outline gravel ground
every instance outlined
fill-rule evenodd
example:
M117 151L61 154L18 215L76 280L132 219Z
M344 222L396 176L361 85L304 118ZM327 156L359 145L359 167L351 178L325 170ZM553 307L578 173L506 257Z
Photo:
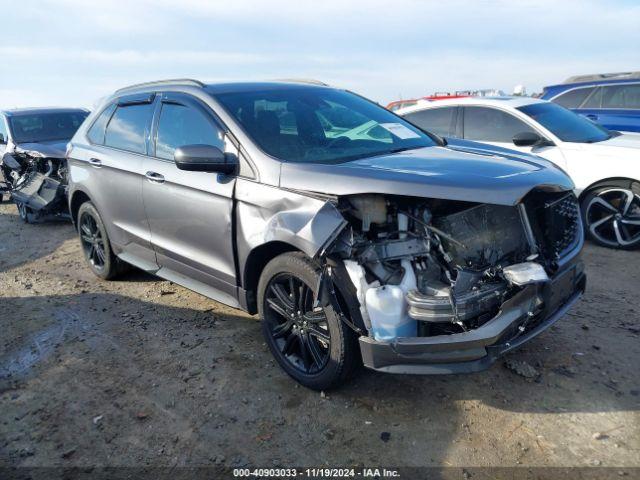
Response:
M612 466L617 475L635 476L640 465L640 299L640 254L586 246L584 256L589 277L586 297L557 325L487 371L473 375L429 377L386 375L364 370L348 387L324 395L299 387L275 365L262 338L257 318L214 302L171 283L135 270L114 283L98 280L85 266L72 225L65 223L22 225L12 204L0 206L0 465L9 466L248 466L299 465L312 466Z

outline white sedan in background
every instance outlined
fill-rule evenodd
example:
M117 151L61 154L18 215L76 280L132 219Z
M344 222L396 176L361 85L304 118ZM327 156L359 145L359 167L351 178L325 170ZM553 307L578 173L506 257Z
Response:
M591 239L603 246L628 249L640 246L640 135L610 131L554 103L529 97L505 97L483 98L470 97L446 100L424 101L396 112L420 128L450 139L461 139L475 141L538 155L562 167L573 179L581 204L584 223Z

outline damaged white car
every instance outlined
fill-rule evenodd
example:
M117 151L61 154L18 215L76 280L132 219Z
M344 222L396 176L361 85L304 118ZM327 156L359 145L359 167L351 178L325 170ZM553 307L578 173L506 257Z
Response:
M540 158L479 145L451 148L437 136L423 132L392 113L352 93L323 85L291 82L206 85L192 80L157 82L125 88L106 99L75 135L69 148L70 208L89 267L101 278L112 279L129 263L224 303L260 315L267 344L283 369L301 384L319 390L337 386L347 378L358 364L384 372L433 374L478 371L547 328L569 309L585 290L585 276L580 258L584 234L572 182L562 171Z
M25 108L0 111L0 172L2 176L0 183L0 202L7 193L17 206L21 219L27 223L57 217L64 217L67 213L66 189L67 185L65 151L66 145L90 112L82 109L56 108Z

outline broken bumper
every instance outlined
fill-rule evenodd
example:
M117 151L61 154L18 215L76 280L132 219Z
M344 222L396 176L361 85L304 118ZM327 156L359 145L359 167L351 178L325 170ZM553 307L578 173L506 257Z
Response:
M477 329L462 333L429 337L399 338L390 342L381 342L366 336L360 337L360 346L364 365L369 368L389 373L418 374L445 374L477 372L486 369L501 356L533 338L548 328L561 318L582 295L586 286L586 277L583 271L583 263L576 259L544 285L528 285L511 298L504 302L499 313L492 319ZM530 315L532 311L537 311L534 317Z

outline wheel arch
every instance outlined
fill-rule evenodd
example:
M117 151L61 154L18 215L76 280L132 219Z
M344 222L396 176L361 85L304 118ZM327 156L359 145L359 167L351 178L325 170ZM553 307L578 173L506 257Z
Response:
M69 210L73 224L77 227L77 216L80 206L84 203L91 200L90 196L82 190L75 190L72 195L69 202Z
M632 188L640 194L640 180L627 177L611 177L596 181L582 190L579 196L579 200L581 205L587 194L595 189L607 186L615 185L616 186L626 186Z
M257 313L257 288L260 277L266 265L274 258L286 252L301 252L301 250L293 245L282 241L273 241L260 245L251 250L245 262L244 268L242 272L242 285L245 291L247 311L251 314Z

